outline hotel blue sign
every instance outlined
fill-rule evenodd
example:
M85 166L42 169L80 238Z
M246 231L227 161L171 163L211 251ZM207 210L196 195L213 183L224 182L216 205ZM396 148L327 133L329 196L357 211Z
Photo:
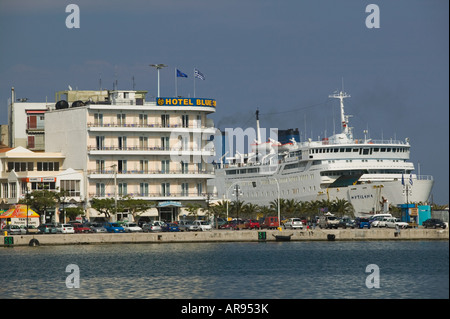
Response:
M198 98L176 98L164 97L160 97L156 99L158 107L159 106L190 106L211 107L216 107L216 102L214 99Z

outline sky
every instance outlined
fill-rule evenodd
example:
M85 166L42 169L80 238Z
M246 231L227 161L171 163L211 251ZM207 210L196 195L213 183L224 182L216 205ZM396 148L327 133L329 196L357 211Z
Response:
M125 1L113 0L0 0L0 124L7 124L7 101L14 86L17 98L27 98L33 102L54 101L56 91L72 88L82 90L111 89L115 80L122 89L149 90L148 97L157 96L157 73L148 65L162 63L169 66L160 71L161 96L194 95L194 81L196 97L214 98L217 102L216 113L211 116L219 129L255 127L255 111L259 108L261 127L285 129L298 127L302 139L328 136L339 130L339 101L327 97L343 87L351 97L345 100L345 112L350 115L355 138L363 138L365 129L371 139L409 139L411 144L411 160L422 175L433 175L435 182L432 194L435 204L449 204L449 2L445 0L340 0L129 0ZM68 28L65 20L74 12L65 10L70 3L79 7L79 28ZM194 80L194 68L205 74L205 80ZM188 78L174 78L176 68L187 74ZM372 3L378 6L378 20L375 11L365 9ZM378 28L368 28L378 21Z

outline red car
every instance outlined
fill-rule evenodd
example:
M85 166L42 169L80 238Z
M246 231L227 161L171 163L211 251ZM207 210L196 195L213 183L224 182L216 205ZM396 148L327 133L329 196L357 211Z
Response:
M84 225L80 223L72 223L72 225L74 229L75 233L88 233L92 232L92 230L91 228Z
M254 220L247 220L245 223L245 228L248 229L260 229L260 225L258 221Z

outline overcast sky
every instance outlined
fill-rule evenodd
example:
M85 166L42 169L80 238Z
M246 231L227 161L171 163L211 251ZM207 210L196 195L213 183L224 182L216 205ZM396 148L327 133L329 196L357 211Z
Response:
M255 126L254 112L259 108L262 127L298 128L303 137L323 137L339 130L338 100L328 100L328 95L341 88L343 79L345 91L352 96L345 103L355 137L363 137L363 130L368 129L370 138L395 138L403 141L408 136L413 147L411 156L416 169L420 162L420 173L434 176L433 198L437 204L448 204L449 197L449 2L445 0L372 1L350 0L129 0L125 1L111 0L0 0L0 124L7 124L7 100L13 85L18 98L25 97L35 102L54 101L54 93L69 86L82 90L99 89L101 78L102 88L111 89L117 79L119 89L131 89L133 76L136 90L149 90L148 97L157 95L157 75L148 64L163 63L170 67L161 70L161 96L175 96L175 67L187 74L188 78L177 78L178 94L192 97L194 93L193 71L196 66L207 78L195 82L196 96L217 99L217 111L212 117L219 129ZM80 28L66 27L66 5L77 4L80 10ZM378 5L380 28L366 27L366 7L372 3Z

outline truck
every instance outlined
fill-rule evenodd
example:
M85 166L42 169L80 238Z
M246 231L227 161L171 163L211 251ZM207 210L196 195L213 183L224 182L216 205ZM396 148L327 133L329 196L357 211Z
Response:
M330 229L333 228L337 229L339 225L339 221L337 217L330 213L327 213L322 216L319 217L319 227L322 228Z
M263 222L262 223L262 224L260 223L261 228L275 229L279 227L280 225L278 219L278 217L265 217Z

